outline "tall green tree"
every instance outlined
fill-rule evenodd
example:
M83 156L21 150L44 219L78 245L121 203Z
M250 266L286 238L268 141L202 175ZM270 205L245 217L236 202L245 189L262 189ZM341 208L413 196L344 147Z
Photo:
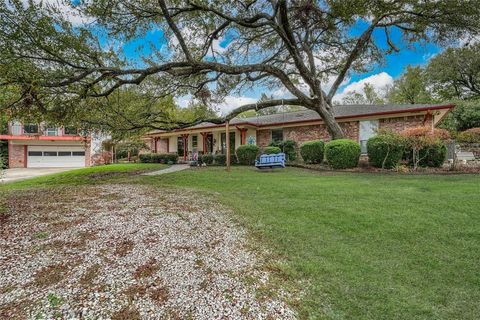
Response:
M342 98L342 104L347 105L380 105L385 103L385 101L381 94L377 92L373 86L369 83L365 83L363 90L363 94L355 91L347 93L345 97Z
M58 8L40 1L7 0L0 2L0 62L0 85L16 86L18 94L9 104L37 105L42 112L49 112L63 106L78 107L82 99L108 97L121 87L142 86L148 81L158 95L187 94L199 95L208 88L213 90L210 98L217 99L246 87L259 86L285 89L294 97L286 100L276 99L241 106L222 118L208 120L220 123L248 110L266 108L282 104L302 106L318 113L333 139L345 136L334 117L332 100L344 80L353 72L362 72L384 60L385 56L406 47L389 36L394 29L402 33L401 40L409 43L424 41L446 44L467 34L476 35L480 34L480 7L476 1L468 0L419 1L415 0L358 0L354 1L336 0L273 1L229 0L218 1L180 0L91 0L72 5L70 9L89 22L73 25ZM143 35L154 30L160 30L168 43L158 46L154 46L136 61L128 60L115 46ZM387 47L373 35L376 31L385 33ZM165 128L180 127L186 124L182 121L166 123ZM221 39L227 39L228 47L221 48ZM335 80L327 90L326 83L332 76ZM192 124L206 120L197 118ZM364 26L359 30L360 20Z
M388 91L387 97L390 103L404 103L409 104L430 103L434 100L431 93L428 89L428 82L425 70L419 66L408 66L406 70L399 78L395 80L393 86Z

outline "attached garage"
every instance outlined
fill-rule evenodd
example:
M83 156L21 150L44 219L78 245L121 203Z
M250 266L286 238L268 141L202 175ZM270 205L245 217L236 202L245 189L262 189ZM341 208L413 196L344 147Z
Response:
M85 148L82 146L49 146L33 145L31 146L27 146L27 167L31 168L60 167L85 167Z

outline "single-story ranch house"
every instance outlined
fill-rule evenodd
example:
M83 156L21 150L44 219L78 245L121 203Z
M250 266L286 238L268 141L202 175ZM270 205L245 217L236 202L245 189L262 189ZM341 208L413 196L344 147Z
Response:
M412 105L339 105L334 107L335 118L340 124L348 138L359 142L363 153L366 153L366 140L375 135L378 129L388 129L398 132L408 128L423 126L436 126L455 105ZM311 110L304 110L291 112L244 118L235 118L230 121L229 127L230 145L232 149L245 144L255 144L261 147L266 147L271 141L286 140L293 140L299 145L306 141L318 139L326 141L330 138L325 126L317 113ZM185 129L170 131L154 131L145 136L153 153L178 153L183 160L191 159L192 155L196 153L226 153L226 126L209 123L202 123Z

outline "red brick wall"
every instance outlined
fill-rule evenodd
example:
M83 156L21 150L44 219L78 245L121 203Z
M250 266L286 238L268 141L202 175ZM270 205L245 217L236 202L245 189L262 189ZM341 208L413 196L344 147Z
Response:
M85 149L85 166L88 167L95 163L92 159L91 149L91 145L92 144L88 143L84 145Z
M266 146L270 143L271 137L271 131L270 129L267 129L263 130L257 130L257 135L256 142L257 146L261 147L265 147Z
M25 146L23 145L10 144L9 147L9 167L12 168L21 168L25 167L25 155L24 150Z
M416 127L423 126L424 116L422 115L418 115L420 116L400 117L394 118L380 119L379 124L380 129L384 129L391 130L395 132L399 132L405 129L410 128ZM431 125L432 118L430 117L425 125Z

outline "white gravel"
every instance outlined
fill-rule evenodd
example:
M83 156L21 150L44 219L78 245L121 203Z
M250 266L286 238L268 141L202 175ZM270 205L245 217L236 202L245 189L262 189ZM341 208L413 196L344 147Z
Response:
M150 187L131 185L109 185L105 186L73 188L44 191L30 191L18 194L7 201L7 212L0 219L0 319L31 318L58 319L294 319L296 314L284 303L282 294L267 295L260 288L268 287L269 275L259 270L257 257L247 249L244 231L232 222L226 209L195 193L176 190L156 190Z

